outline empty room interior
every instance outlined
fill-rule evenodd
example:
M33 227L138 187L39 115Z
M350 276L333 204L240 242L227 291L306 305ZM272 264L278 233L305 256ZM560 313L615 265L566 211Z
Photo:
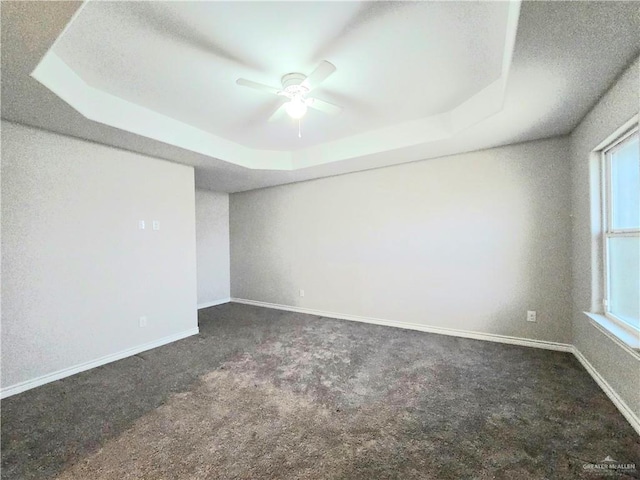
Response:
M1 479L76 479L561 479L640 478L640 1L548 1L21 1L1 1Z

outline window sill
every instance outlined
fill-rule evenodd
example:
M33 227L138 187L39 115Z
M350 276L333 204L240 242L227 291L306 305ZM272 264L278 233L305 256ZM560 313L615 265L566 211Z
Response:
M636 334L632 333L618 325L613 321L604 315L590 312L584 312L590 319L591 324L597 328L619 345L640 360L640 334Z

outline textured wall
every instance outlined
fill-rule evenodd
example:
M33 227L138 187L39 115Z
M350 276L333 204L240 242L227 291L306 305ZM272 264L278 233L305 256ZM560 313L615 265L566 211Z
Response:
M195 190L196 216L197 271L198 287L198 306L205 306L214 302L230 298L230 264L229 241L229 196L225 193L217 193L206 190Z
M571 341L570 302L570 211L568 138L557 138L482 151L231 195L230 200L231 238L231 288L233 297L390 320L567 343ZM538 323L525 322L526 310L538 311ZM305 289L305 297L299 297L299 289Z
M197 328L194 182L193 168L177 165L132 153L2 121L2 388ZM148 327L139 327L140 316L147 316ZM152 220L160 221L160 231L154 231L151 227ZM146 220L146 230L138 229L138 220Z
M638 113L640 89L640 60L636 60L618 80L584 119L571 135L572 168L573 263L573 316L574 344L636 414L640 416L640 360L593 326L582 312L601 309L600 258L600 242L599 199L598 190L599 180L598 157L593 158L592 151L626 122Z

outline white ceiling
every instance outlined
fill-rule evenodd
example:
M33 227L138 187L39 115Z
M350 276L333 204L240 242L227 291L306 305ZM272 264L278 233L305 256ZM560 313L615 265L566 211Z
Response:
M108 2L92 0L79 9L78 2L2 2L2 114L3 118L196 166L197 185L221 191L238 191L569 133L618 74L640 54L640 3L629 2L525 2L516 23L509 16L518 4L501 2ZM311 110L303 122L303 138L298 140L294 126L285 119L269 125L266 120L277 107L279 98L234 85L239 76L277 87L281 76L293 70L308 74L325 58L338 68L316 92L318 97L344 106L343 113L333 118ZM99 108L77 102L82 89L106 99ZM58 95L28 76L38 68L35 75ZM163 125L152 132L140 125ZM516 24L515 49L511 43Z
M502 2L405 2L401 3L317 2L88 2L52 50L90 86L253 149L295 150L374 129L449 111L501 76L508 3ZM277 97L237 86L234 80L243 77L279 88L282 75L292 72L310 73L324 58L335 64L338 70L314 94L344 107L343 113L335 118L311 109L304 119L303 137L298 139L296 126L286 118L272 124L266 121L281 101Z

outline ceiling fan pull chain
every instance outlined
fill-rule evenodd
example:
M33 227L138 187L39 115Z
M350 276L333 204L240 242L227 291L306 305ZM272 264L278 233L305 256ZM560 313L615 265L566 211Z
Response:
M301 138L301 119L298 119L298 137Z

